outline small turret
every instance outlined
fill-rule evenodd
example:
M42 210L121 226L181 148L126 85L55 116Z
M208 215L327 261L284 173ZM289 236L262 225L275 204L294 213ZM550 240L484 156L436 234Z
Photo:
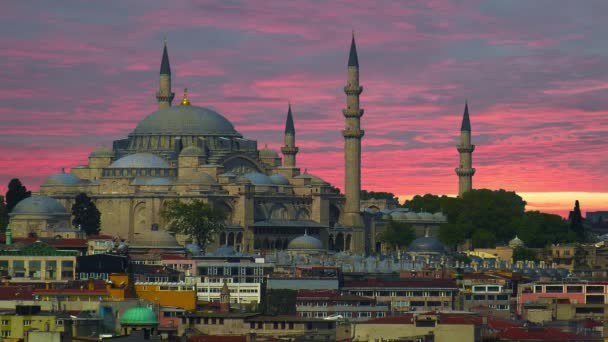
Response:
M457 191L461 197L464 193L472 190L472 178L475 173L475 170L472 166L472 154L476 146L471 144L471 127L468 106L468 102L465 102L465 107L462 120L460 136L460 143L457 147L459 154L459 167L455 169L455 171L459 178L459 190Z
M5 233L5 244L8 245L12 245L12 232L10 228L10 225L7 225Z
M230 310L230 291L227 284L227 280L225 279L224 278L224 283L220 293L220 312L225 313L229 312Z

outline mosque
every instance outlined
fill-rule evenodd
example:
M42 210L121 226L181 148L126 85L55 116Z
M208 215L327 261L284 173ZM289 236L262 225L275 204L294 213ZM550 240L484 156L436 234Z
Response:
M183 237L174 237L167 233L166 223L161 214L167 202L176 199L184 200L199 199L225 211L227 215L226 229L217 236L210 249L228 245L240 252L251 253L263 250L285 250L294 239L294 249L314 248L362 255L380 251L384 248L378 238L383 228L381 221L389 218L413 223L419 235L437 232L438 225L446 220L441 214L408 213L398 210L361 207L361 142L364 132L360 127L363 114L359 101L363 89L359 84L359 64L354 35L349 54L345 91L346 107L342 112L345 119L344 137L345 173L344 195L336 193L331 185L322 179L297 167L296 157L299 151L296 141L296 127L291 105L287 108L282 155L267 147L259 149L257 141L243 137L227 118L214 110L191 103L185 89L179 105L173 105L174 95L171 83L172 74L166 42L162 53L159 88L156 94L158 109L144 118L126 138L114 141L111 148L97 148L89 156L87 165L71 167L70 173L63 172L48 177L37 195L18 204L11 214L12 236L40 235L59 227L69 227L70 214L64 208L71 208L77 194L85 193L92 198L101 213L101 232L125 241L134 246L154 246L171 248L181 243L187 243ZM461 130L460 165L455 171L459 177L460 194L471 189L474 170L471 165L470 123L466 106Z

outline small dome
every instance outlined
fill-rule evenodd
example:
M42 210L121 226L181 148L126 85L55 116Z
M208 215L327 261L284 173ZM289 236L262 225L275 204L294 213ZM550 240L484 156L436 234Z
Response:
M260 158L279 158L279 156L277 152L274 150L267 147L269 146L265 146L262 150L259 151L259 154Z
M519 239L517 235L516 235L514 239L510 240L508 244L510 248L524 247L524 242L520 239Z
M135 135L164 135L168 134L172 135L185 136L212 135L231 136L240 136L231 123L226 118L215 111L208 108L189 105L187 106L172 106L164 108L150 114L139 123L132 134Z
M203 154L203 150L199 147L192 145L190 146L186 147L180 151L180 156L202 156Z
M242 177L248 179L252 184L257 185L273 185L273 184L270 178L266 175L261 173L255 172L252 172L242 175Z
M445 249L442 243L437 239L433 237L420 237L411 242L407 250L408 252L427 253L444 253Z
M212 176L207 173L203 172L198 172L200 173L197 173L191 177L183 177L179 179L179 183L199 184L208 185L212 185L217 184L216 180Z
M114 152L110 149L105 147L100 147L90 153L89 157L112 157L114 156Z
M158 319L156 315L152 309L146 307L140 306L130 308L125 311L120 319L120 325L158 325L159 323Z
M55 174L48 177L44 183L44 185L80 185L83 181L79 178L70 173L67 173L63 172L61 173Z
M407 219L407 217L406 213L397 211L396 212L392 212L390 215L391 218L397 220L403 220Z
M433 218L433 214L426 212L421 212L417 214L420 219L429 219Z
M411 220L416 220L418 219L418 215L416 213L412 212L408 212L406 213L405 214L405 218Z
M328 183L319 177L309 173L308 173L306 169L304 173L300 175L295 177L296 178L306 178L310 179L311 186L312 185L326 185L330 184Z
M182 247L177 241L175 237L168 232L162 229L152 230L136 234L134 239L131 243L131 246L135 247L152 247L157 248L178 247Z
M188 250L186 251L193 255L199 255L202 253L202 249L196 244L191 244L193 243L185 245L185 249Z
M170 168L171 166L162 158L156 155L149 153L137 153L125 156L113 162L108 168Z
M46 196L32 196L22 200L15 206L11 212L11 215L21 214L26 215L66 215L67 212L64 206L57 200L53 198Z
M295 238L289 242L288 246L288 250L323 250L323 243L318 239L312 236L306 234Z
M269 177L272 183L276 185L290 185L288 178L287 178L284 176L278 174L274 174Z
M437 220L446 220L446 216L441 212L436 212L438 213L433 214L433 218Z

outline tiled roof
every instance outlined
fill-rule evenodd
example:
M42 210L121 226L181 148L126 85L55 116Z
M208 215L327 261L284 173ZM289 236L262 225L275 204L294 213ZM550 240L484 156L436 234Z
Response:
M0 300L31 300L33 297L33 290L34 290L33 286L25 286L9 285L4 286L0 286Z

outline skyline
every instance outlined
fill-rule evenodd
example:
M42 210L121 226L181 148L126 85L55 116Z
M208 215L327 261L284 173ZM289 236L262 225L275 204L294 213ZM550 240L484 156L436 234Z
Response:
M126 137L144 117L158 108L154 96L157 89L163 37L167 36L177 106L183 89L188 87L191 104L213 108L230 120L240 133L278 151L282 144L287 105L291 101L299 149L298 166L343 188L343 117L341 111L345 104L346 67L351 30L355 30L361 71L363 127L362 189L393 192L403 200L414 194L455 194L458 188L456 147L465 99L469 103L473 143L474 188L504 189L518 192L534 208L566 216L577 198L584 212L607 208L608 198L608 139L608 45L602 34L608 27L602 19L608 4L589 1L584 8L563 1L559 7L553 2L466 2L457 7L447 2L429 2L430 6L387 2L380 6L345 1L332 3L297 2L298 8L277 1L267 8L231 0L194 6L180 1L167 10L158 2L146 2L146 8L130 7L133 3L80 4L44 9L26 2L8 4L0 22L2 32L0 57L0 119L5 132L0 138L0 190L3 194L10 178L18 177L33 191L50 175L86 162L87 155L98 146L111 147L112 140Z

